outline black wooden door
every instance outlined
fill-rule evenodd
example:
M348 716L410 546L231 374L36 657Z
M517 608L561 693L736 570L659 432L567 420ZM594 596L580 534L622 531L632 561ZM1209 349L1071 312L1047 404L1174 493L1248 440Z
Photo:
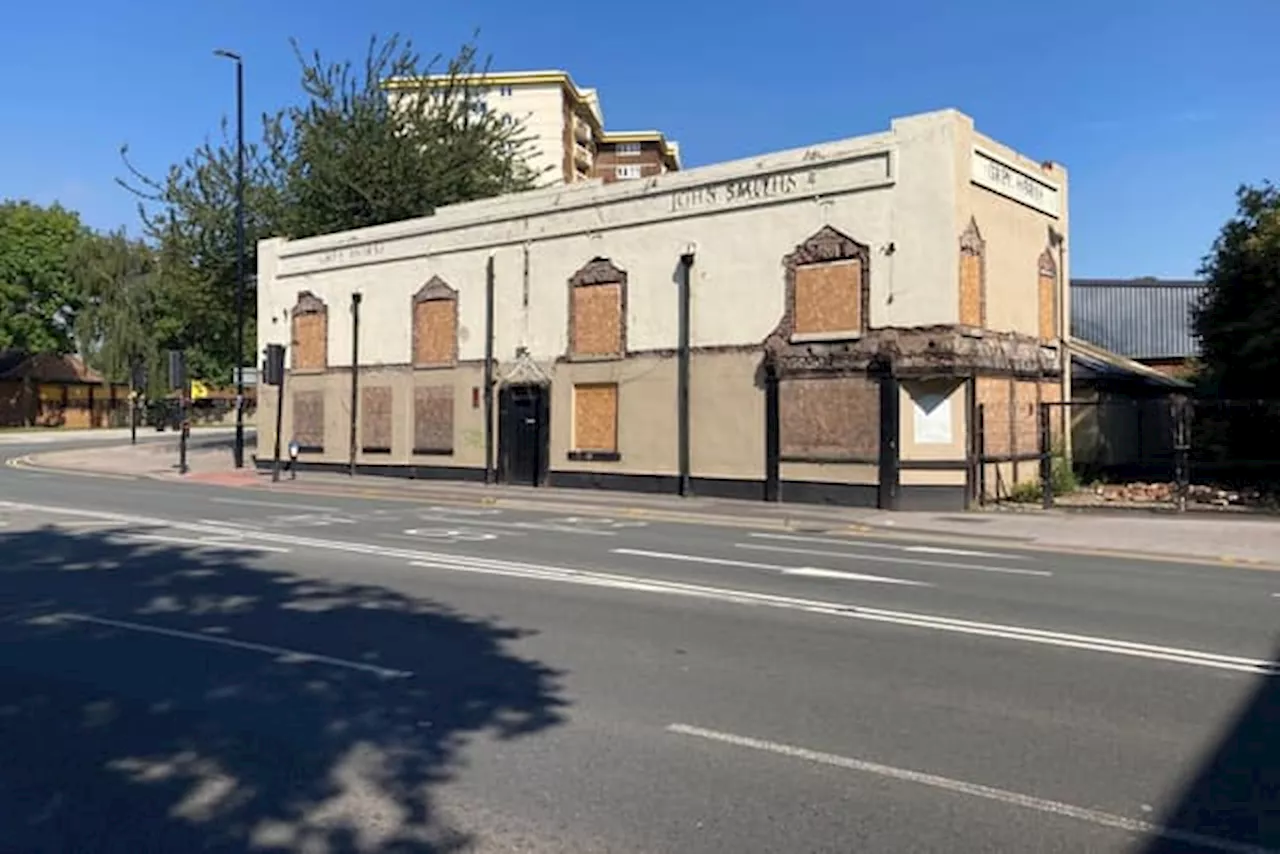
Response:
M542 484L548 461L548 396L543 385L506 386L500 394L500 477L505 483L536 486Z

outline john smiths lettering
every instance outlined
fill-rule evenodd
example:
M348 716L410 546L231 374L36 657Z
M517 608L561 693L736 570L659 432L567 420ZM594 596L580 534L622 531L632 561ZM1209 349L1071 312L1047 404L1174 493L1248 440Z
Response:
M800 183L795 173L782 175L773 175L757 178L735 180L674 193L671 198L671 211L678 212L702 207L748 200L761 200L789 195L797 190Z

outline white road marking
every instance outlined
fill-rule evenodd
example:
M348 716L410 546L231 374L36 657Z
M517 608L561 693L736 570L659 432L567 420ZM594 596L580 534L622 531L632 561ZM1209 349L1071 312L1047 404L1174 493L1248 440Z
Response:
M55 619L68 620L228 647L264 653L300 663L311 662L370 673L386 678L406 678L412 676L412 672L387 668L360 662L270 645L238 640L224 636L216 636L144 624L73 613L54 615Z
M909 552L959 556L991 557L998 558L1006 557L1004 555L988 552L930 546L919 545L906 547L902 550Z
M206 525L231 527L237 529L242 529L252 531L259 531L263 530L262 526L247 523L239 521L231 521L204 519L200 519L199 522Z
M214 538L188 538L172 536L121 532L113 538L119 540L167 543L199 548L205 548L259 552L290 553L291 549L282 547L259 544L230 542L224 539Z
M760 532L753 532L748 535L755 538L790 541L823 545L837 545L854 548L861 548L968 556L978 556L1002 560L1034 561L1035 557L1030 555L988 552L945 548L924 545L906 546L897 544L873 542L854 538L838 538L781 534Z
M1229 854L1277 854L1276 850L1163 826L1154 823L989 786L883 764L705 728L676 723L666 726L667 732L726 744L890 779L917 784L955 794L992 801L1016 807L1073 819L1103 827L1160 838L1206 851L1225 852Z
M372 543L317 539L285 534L236 531L186 522L70 508L0 501L0 508L76 518L107 519L130 525L165 526L174 530L217 536L237 536L275 544L406 561L413 565L447 570L589 585L682 596L732 603L780 608L848 619L855 619L1070 649L1077 649L1271 677L1280 676L1280 665L1268 660L1146 644L1101 637L1070 634L1018 626L987 623L916 613L872 608L840 602L807 599L585 570L547 566L453 554L384 547Z
M463 507L437 506L428 506L426 510L438 513L462 516L494 516L499 515L503 512L498 509L482 509Z
M496 575L689 597L740 604L764 606L983 637L998 638L1070 649L1075 649L1267 676L1280 676L1280 665L1270 661L1092 636L1078 635L1010 625L984 623L918 613L885 610L837 602L807 599L634 576L532 565L454 555L438 555L430 558L414 558L410 565L456 572Z
M789 568L782 570L784 575L850 580L884 580L876 577L844 571L809 567ZM928 586L915 582L910 582L922 586Z
M307 511L331 513L340 512L339 508L300 504L240 499L215 497L211 499L214 503L233 505L237 505Z
M893 544L863 541L850 538L841 539L826 537L758 532L752 532L747 535L756 538L818 544L825 544L882 549L900 551L902 546Z
M682 562L692 562L776 571L792 575L808 575L907 586L934 586L925 582L866 574L846 572L812 567L791 567L783 565L749 562L730 559L622 548L611 550L611 553Z
M473 527L493 528L504 531L513 530L523 531L536 530L560 533L568 533L601 536L617 536L613 531L586 529L570 525L541 523L528 521L482 521L477 519L467 518L464 523ZM446 522L459 522L464 520L451 519L444 515L434 516L419 514L419 517L425 521Z
M446 543L491 541L497 539L498 535L488 532L463 529L423 528L405 529L404 534L410 538L431 540Z
M876 555L870 556L851 553L743 543L736 543L735 547L739 548L801 555L835 557L850 559L864 559L884 563L893 563L932 567L965 569L993 573L1048 577L1053 575L1052 571L981 565L964 563L937 561Z

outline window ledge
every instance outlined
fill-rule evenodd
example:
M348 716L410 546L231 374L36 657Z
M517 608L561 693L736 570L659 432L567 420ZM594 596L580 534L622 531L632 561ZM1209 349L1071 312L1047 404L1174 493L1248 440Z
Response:
M598 354L577 354L571 353L567 355L566 360L572 362L599 362L618 361L626 358L626 353Z
M392 449L387 446L363 446L361 449L362 453L369 455L388 455L392 453Z
M457 367L457 361L445 361L443 362L431 362L415 363L412 367L415 371L438 370L448 369Z
M802 333L793 333L790 337L790 342L796 344L851 340L859 339L864 333L860 330L850 330L844 331L837 330L833 331Z
M454 452L452 448L433 448L415 447L412 451L413 456L452 456Z
M324 454L324 445L299 445L299 454Z
M621 460L621 455L616 451L594 450L572 450L567 453L567 458L572 461L585 462L616 462Z

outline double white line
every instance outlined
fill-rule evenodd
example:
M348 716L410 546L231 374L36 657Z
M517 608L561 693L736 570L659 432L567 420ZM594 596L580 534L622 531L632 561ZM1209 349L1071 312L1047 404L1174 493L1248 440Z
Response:
M797 611L957 634L1000 639L1267 676L1280 676L1280 666L1273 661L1011 625L981 622L920 613L881 609L830 601L800 598L655 578L403 548L238 529L102 512L1 502L1 508L106 520L128 525L156 526L211 536L355 554L407 562L421 568L573 584Z

